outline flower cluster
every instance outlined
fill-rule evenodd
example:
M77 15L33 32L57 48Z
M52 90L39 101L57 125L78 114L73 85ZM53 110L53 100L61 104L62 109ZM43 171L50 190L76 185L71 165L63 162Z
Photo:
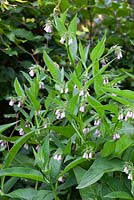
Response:
M63 119L65 116L65 112L63 110L59 109L57 111L56 109L55 116L56 114L56 119Z
M115 45L113 47L112 46L110 50L115 52L115 54L117 58L117 59L121 59L123 57L122 54L121 46Z
M118 119L119 121L125 119L123 120L128 121L128 119L134 119L134 112L132 111L127 111L126 115L124 117L123 113L121 113L118 115Z
M88 159L92 159L93 155L92 152L84 152L83 157L83 158Z
M128 175L128 179L131 180L133 180L132 171L132 167L130 165L126 165L123 170L123 172L127 174Z
M125 117L125 121L127 121L129 119L134 119L134 112L130 111L128 111Z
M95 119L94 124L94 126L99 126L101 124L101 120L99 119Z
M83 128L82 132L83 132L84 135L88 134L90 129L88 127L86 128L87 127Z
M98 139L101 135L101 131L98 129L96 129L94 133L94 137L95 135Z
M10 99L9 104L9 106L14 106L14 104L18 101L14 99ZM22 101L19 100L17 105L19 109L20 108L24 105L23 104Z
M53 159L59 161L63 159L62 158L61 154L55 154L53 158L55 158Z
M73 38L70 36L68 39L68 41L66 37L67 36L62 36L60 40L61 45L62 44L65 44L66 41L66 39L69 46L70 45L73 43Z
M120 134L117 134L117 133L113 135L113 140L116 140L120 139Z

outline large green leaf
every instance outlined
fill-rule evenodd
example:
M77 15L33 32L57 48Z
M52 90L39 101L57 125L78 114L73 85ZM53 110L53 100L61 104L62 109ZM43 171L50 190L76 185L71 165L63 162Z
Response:
M17 198L17 199L32 200L51 200L53 199L53 195L51 191L49 190L40 190L38 191L31 188L28 188L24 189L18 189L10 193L5 195L6 196L7 196L13 199Z
M19 151L23 144L25 144L26 141L32 136L33 132L31 132L21 137L16 141L14 145L8 153L5 159L5 161L3 165L3 169L4 168L10 167L9 166L16 155L18 151Z
M91 96L86 97L88 98L88 102L90 106L96 110L96 111L100 116L102 119L104 116L104 107L103 106L98 100Z
M56 18L54 18L57 31L58 31L61 37L65 36L64 35L67 31L67 30L64 24L65 22L65 16L60 18L56 16L54 17Z
M124 162L118 159L112 159L110 160L102 158L97 158L99 159L96 159L92 166L89 169L84 175L82 178L81 182L80 183L77 188L79 189L87 187L90 185L91 185L99 180L104 174L105 173L115 171L122 171L124 164Z
M39 110L40 108L40 103L36 96L34 94L30 89L26 89L26 93L30 101L34 107L35 110Z
M71 126L52 126L50 127L52 131L53 130L62 135L68 138L70 138L75 132L74 128Z
M112 192L104 196L105 197L112 199L118 199L116 198L120 199L131 200L133 200L133 197L129 194L123 191L114 191L116 192Z
M44 61L50 72L52 76L55 80L60 81L61 79L61 73L59 69L58 68L47 54L45 50L43 52L43 57Z
M14 82L14 87L17 95L20 96L24 96L24 92L17 78L16 78Z
M75 36L77 29L77 16L76 14L70 23L69 27L68 28L69 33L71 33L72 35L72 32Z
M97 199L97 196L96 185L93 185L85 188L83 188L79 190L82 200L92 200ZM79 184L82 178L86 171L86 170L78 166L73 169L78 185Z
M110 93L118 95L127 99L133 100L134 102L134 92L129 90L122 90L115 88L109 88L103 87L103 90L106 92L110 92Z
M126 135L124 135L116 142L115 153L115 154L119 156L122 152L123 154L123 150L124 151L129 147L133 145L134 145L134 140L133 140Z
M41 172L34 169L26 167L13 167L11 168L1 169L0 172L0 176L8 176L15 177L13 176L17 177L30 179L39 181L44 182L44 180L43 175L40 173Z
M74 168L78 165L84 162L86 160L83 158L78 158L76 159L69 164L65 167L64 172L68 172L70 170Z
M115 148L115 142L113 141L109 141L105 143L102 150L101 149L101 153L102 157L105 157L110 155L114 152Z
M98 59L99 61L99 58L103 55L105 48L106 34L107 33L105 33L102 39L101 38L101 42L100 40L96 46L95 46L90 55L90 57L93 63L95 63Z
M69 99L71 100L68 101L67 110L66 108L67 112L69 112L71 114L77 115L78 109L78 105L77 107L78 102L78 98L79 100L78 96L79 98L78 94L76 95Z

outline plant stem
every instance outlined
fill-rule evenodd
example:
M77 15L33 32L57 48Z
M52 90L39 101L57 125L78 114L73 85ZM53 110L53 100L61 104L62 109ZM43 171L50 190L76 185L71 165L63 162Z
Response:
M51 186L55 200L59 200L59 197L58 197L55 189L52 183Z

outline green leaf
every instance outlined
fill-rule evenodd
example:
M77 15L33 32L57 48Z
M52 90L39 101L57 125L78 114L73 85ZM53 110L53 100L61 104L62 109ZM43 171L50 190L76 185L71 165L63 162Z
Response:
M66 137L66 138L70 138L75 132L74 128L71 126L51 126L51 128L50 126L51 130L53 130L62 135Z
M17 78L16 78L14 82L14 87L17 95L20 96L24 96L24 92Z
M65 155L70 155L71 153L71 147L72 143L70 138L68 141L68 142L65 147L64 152Z
M55 181L56 183L56 180L58 177L60 173L61 167L61 162L63 161L59 160L56 160L52 157L50 160L49 164L50 174L50 175L54 182Z
M18 122L14 122L12 123L1 125L0 126L0 134L6 130L7 129L16 124Z
M91 107L94 108L101 118L105 117L104 116L104 107L103 106L98 100L91 96L86 97L88 98L88 102Z
M57 31L58 31L61 37L63 37L67 31L67 30L64 24L65 23L64 18L62 18L60 19L59 17L55 16L54 18Z
M8 166L10 165L12 161L15 157L17 153L25 142L32 136L33 132L31 132L19 138L11 149L8 153L6 157L5 162L3 165L3 169L4 168L10 167Z
M97 199L97 195L98 196L96 192L96 184L95 186L93 184L93 186L90 186L79 190L82 200L92 200ZM77 180L78 185L79 184L82 178L86 171L86 170L78 166L73 169L73 170ZM94 188L92 187L94 186L94 187Z
M68 28L69 33L73 34L71 33L73 33L75 37L76 34L77 28L77 16L76 14L70 23L69 27Z
M104 88L103 86L103 90L106 92L109 92L120 96L123 97L125 97L127 99L134 100L134 92L129 90L122 90L115 88Z
M73 59L73 63L74 62L77 56L77 51L78 47L76 37L74 37L72 38L73 42L69 45L69 49L70 55L69 54L70 58L69 56L71 62Z
M85 63L84 60L85 55L83 46L82 45L80 41L79 44L79 51L82 62Z
M78 158L76 159L69 164L65 167L64 172L67 172L78 165L84 162L86 160L83 158Z
M51 191L49 190L40 190L38 191L31 188L28 188L24 189L18 189L8 194L3 195L14 199L18 198L17 199L32 200L51 200L53 199L53 195Z
M15 185L19 178L17 177L11 177L4 185L4 192L7 193L11 190L11 188Z
M126 135L124 135L116 142L115 153L115 154L119 156L121 154L129 147L133 145L134 145L134 141Z
M82 84L79 80L76 74L74 73L73 72L70 76L74 83L78 88L79 89L83 88L82 87Z
M78 111L78 102L79 98L78 94L69 99L67 107L66 111L67 109L67 113L68 112L71 114L77 115Z
M41 172L34 169L26 167L13 167L11 168L1 169L0 172L0 176L8 176L15 177L13 176L17 177L30 179L39 181L44 182L44 180L43 175L40 173Z
M60 71L57 67L53 62L49 56L47 54L45 50L43 52L43 57L44 61L48 68L53 78L58 81L61 81L61 75Z
M94 79L94 87L97 97L100 97L103 93L102 89L103 85L103 80L102 75L99 74L99 62L98 62L94 63L94 64L92 68L93 77L97 75L97 78Z
M89 169L84 175L82 178L81 182L80 183L77 188L79 189L87 187L98 181L104 174L104 173L116 171L122 171L123 165L124 167L124 162L118 159L113 159L109 160L104 158L99 158L95 160L95 161Z
M105 197L113 199L120 198L118 199L132 200L133 200L133 197L129 194L123 191L114 191L116 192L112 192L104 196Z
M34 78L32 82L31 86L29 90L30 90L31 94L37 98L39 91L39 83L37 79L38 78Z
M102 157L105 157L110 155L114 152L115 148L115 142L113 141L109 141L105 143L102 150L101 149L101 153Z
M45 166L48 164L49 160L49 135L47 135L44 140L44 142L41 148L41 160L43 160Z
M29 90L31 89L27 89L25 90L28 97L30 101L33 105L35 110L39 110L40 108L40 102L38 101L36 96L34 96L34 94Z
M17 37L24 38L27 40L31 40L29 41L35 40L35 37L31 31L27 31L27 30L22 28L18 28L13 30L12 29L13 35L14 33Z
M99 61L99 58L103 55L105 48L106 34L107 33L105 33L102 39L100 39L102 40L98 42L98 43L92 51L90 55L90 57L93 63L95 63L98 59Z

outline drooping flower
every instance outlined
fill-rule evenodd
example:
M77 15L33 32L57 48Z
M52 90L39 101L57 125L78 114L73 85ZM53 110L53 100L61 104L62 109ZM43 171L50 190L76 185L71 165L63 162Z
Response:
M92 152L87 153L89 152L84 152L83 157L83 158L87 159L91 159L92 157Z
M58 183L59 182L63 183L64 181L64 179L61 175L58 179Z
M30 67L29 75L32 77L34 77L35 73L33 69L31 68Z
M55 116L56 114L56 119L63 119L65 116L65 112L60 109L58 109L57 111L56 109Z
M129 173L128 167L126 166L123 171L124 172L127 174Z
M25 134L23 129L21 128L20 127L19 134L22 136Z
M58 161L62 160L62 156L59 154L55 154L53 158L53 159Z
M107 85L109 82L108 78L104 78L103 83L103 85Z
M115 55L117 56L117 59L120 59L124 56L122 56L121 46L116 45L111 48L115 51Z
M69 90L66 86L65 90L65 94L66 94L70 91Z
M82 132L84 132L82 133L86 135L88 132L89 134L89 128L83 128Z
M44 89L45 87L45 86L43 82L39 82L39 87L40 89Z
M83 157L84 158L88 159L88 153L86 152L84 152Z
M79 94L79 96L84 96L84 90L81 90Z
M95 119L94 124L94 126L99 126L101 124L101 120L99 119Z
M25 144L24 147L27 151L29 147L28 144Z
M66 39L64 38L66 37L61 37L60 42L62 44L64 44Z
M85 107L86 106L82 105L79 110L81 111L79 112L85 112Z
M69 38L68 43L68 45L71 45L73 43L73 39L71 38Z
M128 179L131 180L133 180L132 175L132 173L129 173L128 175Z
M20 108L24 105L23 104L21 101L19 101L17 106Z
M9 105L12 106L13 106L15 102L12 98L9 102Z
M53 30L53 28L51 24L50 23L46 23L44 26L44 30L48 33L51 33Z
M118 140L120 138L120 134L114 134L113 136L113 140Z
M98 129L96 129L94 133L95 136L99 138L101 135L101 131Z
M123 120L123 113L120 113L118 116L118 120Z

